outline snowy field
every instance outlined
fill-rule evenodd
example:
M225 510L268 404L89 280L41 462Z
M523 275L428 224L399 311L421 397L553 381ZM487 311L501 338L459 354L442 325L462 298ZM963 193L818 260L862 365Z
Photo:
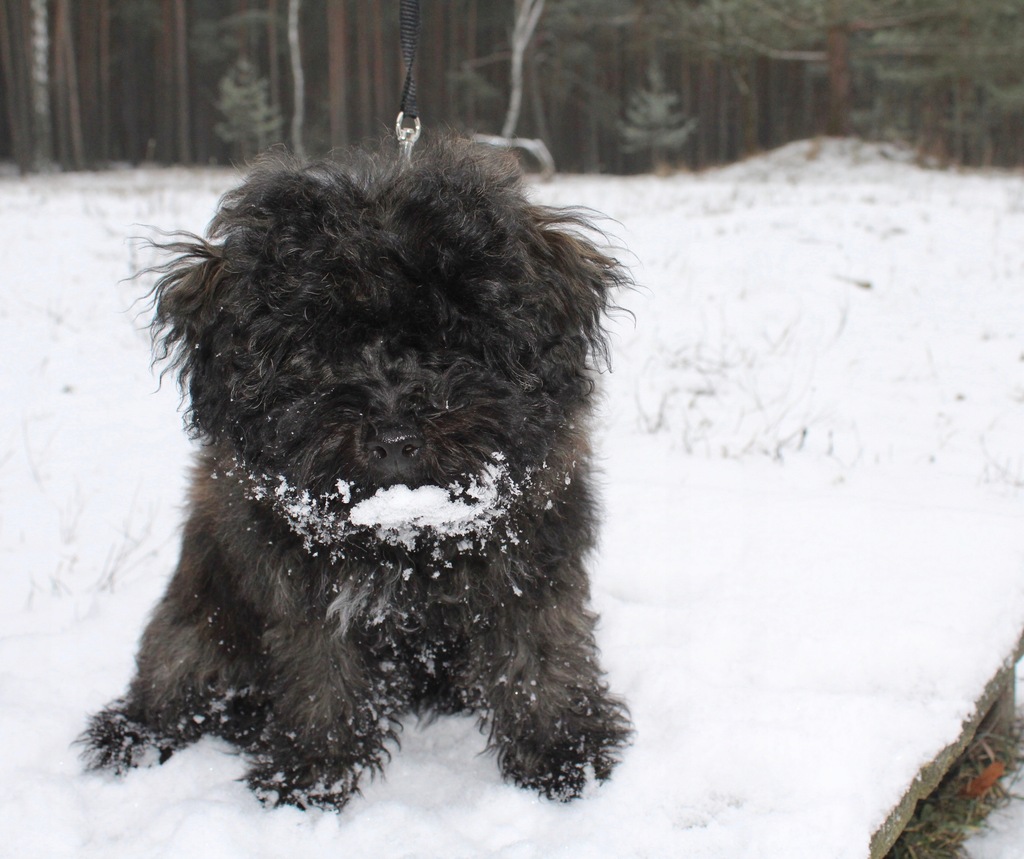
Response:
M561 179L534 189L542 202L588 205L612 217L607 230L626 247L640 288L620 301L634 316L613 319L614 372L607 376L599 436L607 519L593 569L600 641L612 686L629 700L638 734L614 778L576 803L561 806L503 783L471 719L450 717L422 727L410 721L390 767L340 814L262 809L240 782L244 763L224 744L208 740L124 781L82 772L72 743L88 714L121 693L130 676L136 639L175 562L188 450L172 382L159 386L149 363L143 279L125 280L154 258L131 238L157 228L203 230L218 196L238 178L227 172L145 171L0 180L0 381L4 391L0 431L0 854L16 857L383 857L864 859L869 841L923 764L956 737L981 690L1016 644L1024 618L1024 176L922 171L897 150L851 143L804 143L702 176ZM1023 801L1001 820L1002 834L977 845L978 859L1024 857Z

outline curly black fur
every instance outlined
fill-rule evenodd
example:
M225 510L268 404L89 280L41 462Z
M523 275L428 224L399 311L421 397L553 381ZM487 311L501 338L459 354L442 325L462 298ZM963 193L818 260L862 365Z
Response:
M613 290L627 281L622 269L591 242L585 217L529 204L511 158L448 139L419 149L410 167L391 157L356 155L349 164L265 161L223 199L206 240L190 237L170 246L179 254L155 287L156 357L170 361L187 396L189 429L201 440L178 569L145 631L128 694L94 717L82 739L90 766L118 771L165 758L205 733L226 737L251 755L248 783L264 801L338 808L357 790L360 772L382 768L406 712L474 712L482 719L504 776L555 799L577 797L589 776L606 779L630 733L625 707L608 692L598 667L584 558L596 538L587 427L593 396L592 363L606 354L602 320ZM442 486L449 502L473 513L462 524L365 522L355 515L375 494L402 485L421 492Z

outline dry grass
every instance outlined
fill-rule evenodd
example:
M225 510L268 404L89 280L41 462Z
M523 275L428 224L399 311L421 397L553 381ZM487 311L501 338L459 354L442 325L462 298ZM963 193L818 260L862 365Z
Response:
M1023 772L1021 765L1024 760L1024 724L1017 722L1010 731L984 724L967 750L932 794L919 803L913 818L888 854L885 859L968 859L963 846L968 837L982 829L989 814L1012 799L1023 800L1024 796L1012 792Z

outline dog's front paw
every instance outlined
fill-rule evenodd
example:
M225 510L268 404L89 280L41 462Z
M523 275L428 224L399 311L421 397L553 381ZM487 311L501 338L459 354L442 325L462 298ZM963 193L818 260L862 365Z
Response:
M307 768L278 765L271 761L266 761L252 768L246 776L246 782L262 804L269 806L293 806L304 810L312 808L337 811L343 808L354 794L358 792L358 772L352 769L331 771L323 767L311 766Z
M602 782L609 778L612 770L618 761L613 749L597 747L585 738L574 740L565 740L554 746L542 749L511 747L503 756L502 769L505 776L525 788L533 789L549 799L566 802L580 797L589 782Z
M522 759L516 759L511 755L507 756L503 769L506 776L522 787L535 790L549 799L567 802L580 796L593 771L586 762L581 760L568 749L550 752L542 756L531 755Z
M500 725L495 725L491 740L498 746L500 764L503 775L521 786L535 790L547 798L564 802L580 797L589 782L602 782L608 779L618 762L621 751L630 741L633 733L626 707L603 688L590 695L576 699L574 707L548 723L552 727L545 729L529 718L514 723L511 730L502 730Z
M81 754L88 768L95 770L106 769L123 776L129 769L165 762L174 752L173 745L150 728L127 713L123 701L119 701L92 717L86 730L76 741L85 748Z

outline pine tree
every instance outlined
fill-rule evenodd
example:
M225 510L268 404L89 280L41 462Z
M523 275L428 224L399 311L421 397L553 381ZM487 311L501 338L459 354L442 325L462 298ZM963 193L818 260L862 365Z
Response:
M647 86L633 92L628 101L625 113L625 119L620 125L621 149L627 153L649 152L656 169L667 166L669 155L679 152L696 128L697 121L684 115L680 107L680 100L677 94L667 89L662 70L656 62L652 61L647 69Z
M225 119L215 126L215 133L224 141L234 145L236 156L245 160L279 140L283 123L280 113L270 102L268 80L258 76L254 67L248 60L241 57L220 81L217 107Z
M970 4L952 0L906 0L909 6L907 25L874 34L869 47L877 58L871 66L882 86L874 98L902 136L913 138L924 151L969 163L989 163L998 152L1012 154L1020 152L1019 137L1010 130L1020 127L1019 118L1024 105L1024 92L1019 61L1024 51L1024 25L1019 4L997 0L975 0Z

